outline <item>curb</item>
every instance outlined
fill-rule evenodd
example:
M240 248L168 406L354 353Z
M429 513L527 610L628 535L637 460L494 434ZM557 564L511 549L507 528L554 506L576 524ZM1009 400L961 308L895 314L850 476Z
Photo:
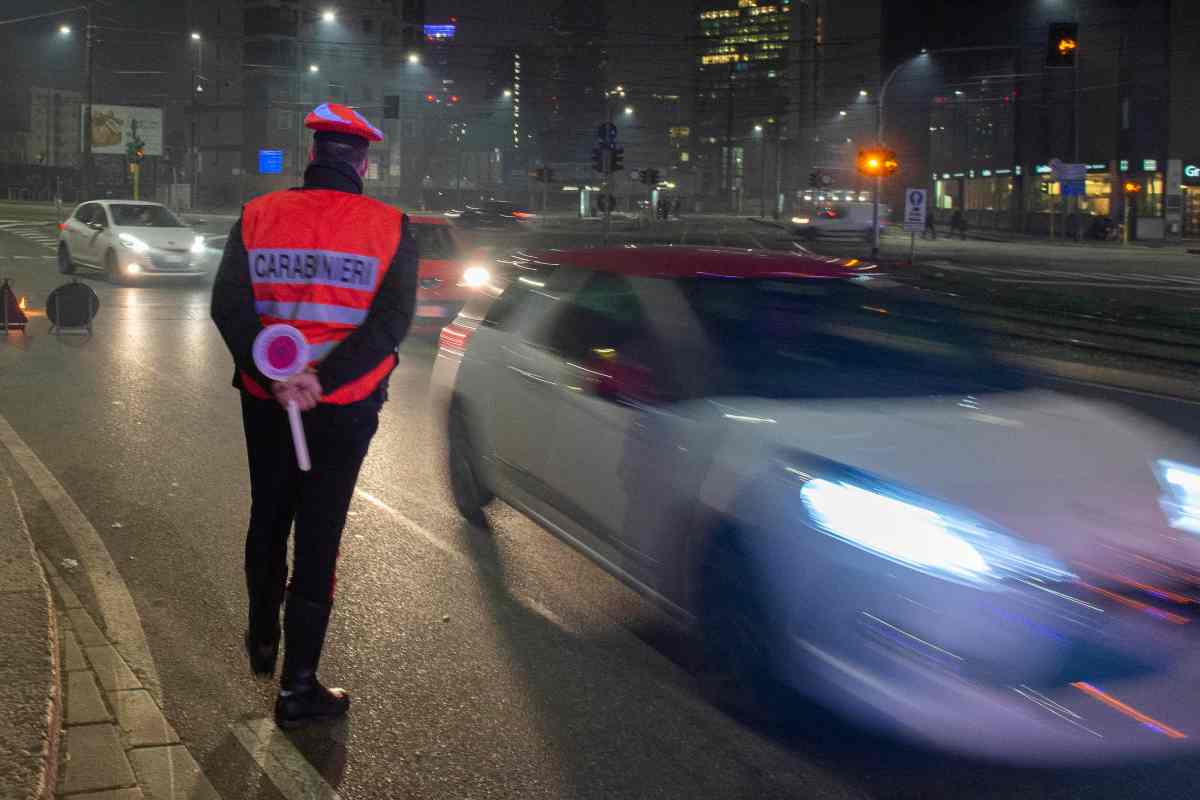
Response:
M0 575L5 579L0 589L4 613L0 613L0 639L6 642L6 653L0 660L0 675L4 676L3 696L7 710L0 723L0 796L30 800L49 800L54 794L57 780L62 714L58 632L51 591L20 509L11 479L0 466Z
M1194 381L1115 368L1091 365L1081 362L1027 355L1011 352L997 352L998 359L1012 367L1060 379L1077 382L1164 396L1193 402L1200 401L1200 386Z

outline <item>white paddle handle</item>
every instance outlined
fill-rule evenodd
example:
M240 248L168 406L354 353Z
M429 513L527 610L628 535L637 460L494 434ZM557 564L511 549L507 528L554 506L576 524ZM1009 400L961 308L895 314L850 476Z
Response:
M288 401L287 410L296 457L300 470L306 472L311 470L311 464L302 422L300 409L295 401Z

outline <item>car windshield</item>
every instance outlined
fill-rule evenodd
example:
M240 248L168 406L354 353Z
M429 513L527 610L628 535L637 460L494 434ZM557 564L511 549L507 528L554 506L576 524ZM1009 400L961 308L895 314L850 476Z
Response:
M165 228L174 228L187 227L170 210L162 206L154 205L126 204L109 204L109 210L112 216L114 225L121 227Z
M928 303L897 287L876 288L871 282L800 280L740 280L698 279L681 282L687 299L717 356L705 394L757 396L776 399L906 397L949 394L967 394L1020 389L1026 384L1017 374L999 364L959 314L947 307Z
M452 235L447 225L418 223L410 222L409 230L416 240L420 259L428 260L449 260L458 257L457 249Z

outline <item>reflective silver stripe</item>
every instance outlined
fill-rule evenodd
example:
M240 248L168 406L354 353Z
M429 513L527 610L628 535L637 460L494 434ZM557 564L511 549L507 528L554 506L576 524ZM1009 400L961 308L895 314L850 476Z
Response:
M364 321L367 315L367 310L335 305L304 302L259 300L255 304L256 312L260 315L286 320L359 325Z
M255 285L285 283L289 284L318 285L366 290L373 290L379 265L379 258L360 254L326 250L278 248L253 248L248 250L251 280Z
M335 341L328 341L316 344L310 344L310 359L314 361L321 361L341 342Z

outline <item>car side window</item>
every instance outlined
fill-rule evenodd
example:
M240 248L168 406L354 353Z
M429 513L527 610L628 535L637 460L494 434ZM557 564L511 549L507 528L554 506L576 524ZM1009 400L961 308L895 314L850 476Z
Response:
M562 306L549 322L530 337L531 343L551 350L568 360L584 361L597 351L606 352L613 351L622 346L631 338L640 319L640 305L626 278L608 273L593 273L578 291L561 299Z
M90 220L91 208L91 204L82 204L76 211L74 216L77 221L83 224L87 224Z
M482 322L484 326L507 331L513 330L522 316L520 311L534 301L531 296L535 290L544 289L552 273L552 270L523 270L512 279L501 295L492 302Z
M94 208L92 217L92 221L97 222L106 228L112 226L106 209L103 205L96 203L98 204L93 204Z

